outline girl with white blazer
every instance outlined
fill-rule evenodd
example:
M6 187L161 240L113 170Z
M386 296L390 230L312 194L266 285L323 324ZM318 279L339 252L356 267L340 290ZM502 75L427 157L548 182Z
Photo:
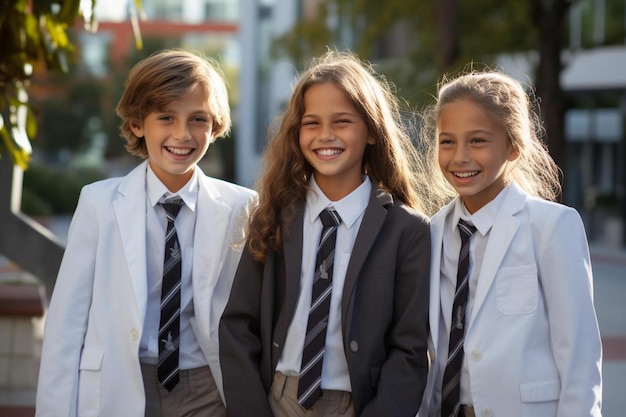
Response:
M434 176L431 200L456 196L431 219L432 251L430 301L430 353L432 364L419 416L556 417L601 416L601 344L593 300L593 286L590 259L583 223L574 209L553 202L560 192L558 169L540 140L540 122L530 97L519 82L497 71L474 71L442 84L438 94L438 103L425 114L425 133L430 139L428 154ZM469 240L469 294L464 317L452 312L456 288L457 265L461 240L457 227L460 218L477 228ZM449 352L450 329L454 322L463 329L462 361L457 383L444 381Z

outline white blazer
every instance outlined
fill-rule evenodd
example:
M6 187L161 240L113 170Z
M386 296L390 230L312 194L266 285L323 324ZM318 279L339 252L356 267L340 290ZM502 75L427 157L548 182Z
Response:
M564 417L601 416L601 344L593 300L592 270L584 227L578 213L572 208L528 196L515 184L511 184L494 221L479 275L473 307L464 340L464 349L468 364L473 405L477 416L510 417ZM453 295L441 290L440 268L445 219L454 210L454 200L431 219L432 253L430 300L430 355L433 362L419 416L439 416L442 377L445 365L438 353L446 355L447 347L438 346L441 306L448 312L452 309ZM450 315L446 314L444 319L446 332L450 329Z
M36 416L41 417L110 416L143 417L145 413L145 396L138 354L147 302L146 229L146 160L126 176L100 181L84 187L71 223L65 252L47 314L36 403ZM235 271L241 254L243 235L251 199L256 195L252 190L212 178L199 171L199 190L196 219L192 275L193 298L195 313L192 327L222 395L222 383L217 340L219 319L227 301Z

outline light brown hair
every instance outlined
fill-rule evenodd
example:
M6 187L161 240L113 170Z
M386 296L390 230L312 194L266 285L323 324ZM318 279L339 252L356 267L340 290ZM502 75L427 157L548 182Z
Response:
M147 116L153 112L165 110L167 106L199 87L204 91L210 112L213 119L212 140L228 134L231 126L230 110L226 86L219 67L208 58L185 51L173 49L158 52L136 64L130 71L123 94L116 107L116 112L122 120L120 127L121 134L127 140L126 148L131 154L147 159L148 154L144 138L137 137L130 128L131 124L141 124Z

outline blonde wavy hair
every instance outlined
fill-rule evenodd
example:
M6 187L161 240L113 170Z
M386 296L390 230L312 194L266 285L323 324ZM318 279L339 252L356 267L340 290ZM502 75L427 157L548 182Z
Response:
M483 70L472 70L450 79L444 76L439 84L436 104L429 107L423 112L421 139L427 161L426 174L430 176L429 181L432 185L423 197L441 207L456 196L456 192L445 179L438 165L438 140L437 123L441 110L445 105L458 100L471 100L493 116L494 120L502 126L507 133L507 138L511 146L519 155L514 161L509 162L504 175L507 182L515 182L530 195L555 202L561 192L560 176L561 172L550 155L542 139L545 134L540 118L538 104L531 89L525 90L523 84L498 70L485 69Z

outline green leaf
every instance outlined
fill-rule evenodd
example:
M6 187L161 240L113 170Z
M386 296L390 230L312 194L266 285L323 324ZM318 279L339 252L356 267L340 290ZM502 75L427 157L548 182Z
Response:
M75 21L79 14L80 6L80 0L64 0L62 4L61 10L57 16L57 20L61 23L69 26L73 25Z
M67 29L74 26L76 19L83 15L89 16L90 25L95 28L93 11L97 0L0 0L0 157L8 153L14 163L25 169L29 162L32 149L30 141L37 133L37 120L32 109L29 105L26 86L38 61L43 58L48 70L52 72L67 72L69 68L69 54L75 50L67 34ZM142 45L137 16L132 21L137 48L141 49ZM133 0L139 16L143 15L141 0Z
M30 160L30 154L26 152L22 149L16 147L10 134L5 125L0 131L0 135L2 136L2 141L4 149L8 152L14 164L19 166L23 169L26 169Z

